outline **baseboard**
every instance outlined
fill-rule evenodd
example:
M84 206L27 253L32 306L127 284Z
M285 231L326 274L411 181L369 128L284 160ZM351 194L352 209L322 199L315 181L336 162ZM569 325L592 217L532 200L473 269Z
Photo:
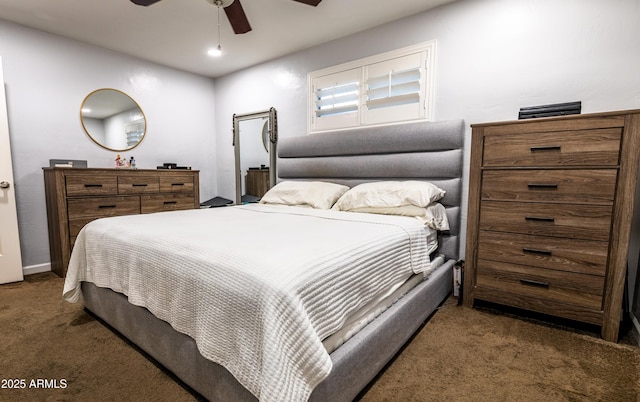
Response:
M51 264L49 263L43 263L45 264L30 265L32 266L23 267L23 275L28 275L45 272L51 271Z
M630 313L631 318L633 325L632 332L637 342L638 342L638 346L640 347L640 322L639 322L637 317L632 313Z

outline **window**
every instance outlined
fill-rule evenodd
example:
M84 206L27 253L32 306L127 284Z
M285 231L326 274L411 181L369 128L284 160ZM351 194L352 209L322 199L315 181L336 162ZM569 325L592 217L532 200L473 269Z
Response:
M315 88L313 91L313 104L314 110L313 115L320 125L322 130L344 127L351 127L357 125L359 120L360 89L361 75L359 69L352 69L328 75L318 77L315 81Z
M415 120L431 120L435 44L435 40L427 43L382 54L314 72L309 74L310 95L310 132L316 132L361 126L376 125Z

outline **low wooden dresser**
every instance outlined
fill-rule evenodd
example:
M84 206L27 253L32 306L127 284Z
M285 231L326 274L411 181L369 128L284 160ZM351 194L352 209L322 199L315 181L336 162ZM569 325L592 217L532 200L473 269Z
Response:
M601 326L602 338L617 342L620 322L640 153L640 110L633 110L472 125L465 275L463 300L467 307L473 306L475 300L483 300Z
M61 277L65 276L74 242L82 227L92 220L104 217L199 208L199 172L194 170L154 170L130 169L68 168L43 168L48 222L50 252L52 271Z
M246 180L246 194L255 196L261 198L269 189L270 180L269 176L270 172L268 168L264 169L251 169L251 168L247 171Z

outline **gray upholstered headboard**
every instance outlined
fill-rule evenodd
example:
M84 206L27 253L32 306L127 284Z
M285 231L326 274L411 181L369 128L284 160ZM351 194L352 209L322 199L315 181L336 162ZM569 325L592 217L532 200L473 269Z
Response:
M333 182L352 186L364 182L387 180L422 180L432 182L447 192L441 202L446 208L451 230L441 234L439 251L449 258L458 260L459 256L464 134L464 121L457 121L409 123L398 125L358 129L279 139L278 150L277 172L279 180L316 180Z

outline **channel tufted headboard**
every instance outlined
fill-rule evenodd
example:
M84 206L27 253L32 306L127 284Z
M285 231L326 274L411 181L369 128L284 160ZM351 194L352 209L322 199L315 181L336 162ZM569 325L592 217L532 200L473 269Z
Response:
M441 234L439 251L450 259L459 260L459 255L464 135L464 122L460 120L440 122L423 122L368 128L362 128L280 139L278 145L277 180L316 180L333 182L347 185L351 187L364 182L391 180L420 180L432 182L447 192L440 202L446 207L451 231Z

